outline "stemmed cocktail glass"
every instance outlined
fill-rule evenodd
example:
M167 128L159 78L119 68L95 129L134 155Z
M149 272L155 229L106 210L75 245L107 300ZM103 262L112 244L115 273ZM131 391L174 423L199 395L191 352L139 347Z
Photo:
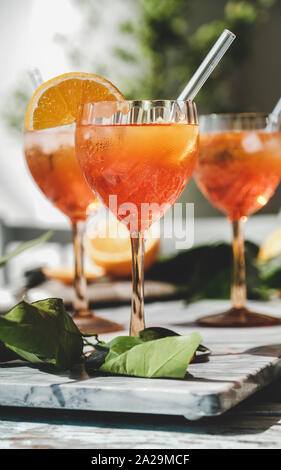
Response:
M28 167L36 183L47 198L70 219L72 228L73 236L75 266L74 273L74 289L75 295L73 304L74 320L82 331L95 333L113 331L119 331L120 325L95 315L89 310L83 264L83 240L87 211L91 208L96 210L99 204L85 180L80 168L76 157L74 143L75 125L70 125L31 131L24 133L24 151Z
M203 325L214 326L235 326L239 327L275 325L281 323L278 318L249 311L246 307L246 283L244 249L242 226L249 216L263 207L273 195L281 177L281 132L277 122L273 125L269 125L268 115L255 113L245 113L243 114L213 114L200 117L200 150L194 174L196 182L204 195L210 200L212 204L224 213L231 222L233 231L233 253L234 263L233 284L231 290L231 297L232 307L228 311L201 318L198 322Z
M148 228L161 217L174 204L186 185L193 171L196 162L199 132L195 104L191 101L145 101L126 101L90 103L83 106L76 127L76 154L89 185L101 200L130 231L132 250L132 270L133 286L131 310L130 335L135 335L145 327L143 281L144 283L143 267L145 244L145 234Z

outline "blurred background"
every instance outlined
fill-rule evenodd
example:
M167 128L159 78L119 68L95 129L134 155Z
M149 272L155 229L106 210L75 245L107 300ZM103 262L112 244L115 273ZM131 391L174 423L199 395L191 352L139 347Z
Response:
M22 143L23 121L27 104L34 91L28 72L30 67L38 67L45 80L62 73L73 71L82 71L103 75L114 83L127 98L176 98L223 29L228 28L236 34L237 38L196 99L199 114L214 112L271 111L279 97L281 68L279 47L281 36L281 4L280 0L109 0L100 1L96 0L11 0L0 2L1 71L0 84L0 219L9 224L23 224L31 227L37 224L53 227L68 227L68 220L46 200L30 177L23 158ZM179 201L195 202L195 217L221 216L197 190L192 180ZM276 213L280 210L281 188L259 214Z

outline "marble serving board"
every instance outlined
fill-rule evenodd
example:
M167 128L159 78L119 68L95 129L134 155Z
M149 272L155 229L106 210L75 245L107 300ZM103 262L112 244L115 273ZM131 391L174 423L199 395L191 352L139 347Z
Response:
M150 324L157 324L172 328L182 334L198 330L203 338L203 344L209 347L211 353L207 361L189 365L186 378L182 380L160 379L148 379L119 376L95 376L89 377L85 371L78 369L70 372L52 374L43 369L28 366L24 363L0 364L0 406L5 406L119 412L182 415L191 421L202 417L220 415L252 394L281 376L281 326L262 328L231 329L201 328L194 323L195 318L213 310L221 309L227 303L221 302L199 302L188 307L181 301L169 301L147 305L146 317ZM120 307L111 311L108 309L100 310L99 314L121 321L128 318L128 307ZM280 301L274 310L280 313ZM167 324L172 315L173 323Z

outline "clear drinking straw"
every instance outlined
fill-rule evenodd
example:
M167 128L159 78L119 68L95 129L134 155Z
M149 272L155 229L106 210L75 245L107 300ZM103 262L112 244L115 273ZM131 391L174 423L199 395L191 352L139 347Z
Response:
M35 91L41 86L43 82L43 78L41 73L39 69L36 67L30 67L28 70L29 75Z
M267 131L273 130L274 126L277 124L279 119L281 115L281 97L280 97L272 112L269 114L268 118L268 122L266 128Z
M193 100L196 95L219 62L235 38L236 36L230 30L225 29L216 42L203 61L195 73L189 81L179 96L177 100Z

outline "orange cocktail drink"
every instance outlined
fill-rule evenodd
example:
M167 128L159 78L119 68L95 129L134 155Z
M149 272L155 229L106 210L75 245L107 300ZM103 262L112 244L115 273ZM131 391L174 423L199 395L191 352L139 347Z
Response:
M273 195L281 179L281 133L279 125L269 126L267 115L258 113L243 113L239 114L213 114L200 117L200 146L198 159L194 174L198 186L211 203L225 214L231 222L233 234L232 242L233 250L233 280L231 288L231 299L232 307L225 312L208 316L198 320L200 324L219 327L230 326L238 327L275 325L281 322L276 317L250 311L247 307L246 278L244 250L243 224L249 216L263 207Z
M30 171L35 181L41 190L51 202L74 222L86 219L88 206L94 202L95 198L82 173L76 157L74 143L74 128L70 127L61 127L35 131L25 133L24 140L25 157Z
M144 313L143 273L144 261L144 247L145 233L153 222L157 221L174 204L186 185L195 167L198 149L199 137L196 108L193 101L147 100L85 104L82 109L76 127L76 153L82 169L90 186L102 201L130 230L132 253L132 273L133 287L131 309L130 334L134 336L145 328Z
M157 220L172 206L183 190L191 176L196 162L199 135L198 126L179 123L168 124L164 123L160 124L152 124L130 125L95 125L77 126L76 139L80 163L89 184L108 207L110 206L110 196L116 195L116 204L111 205L118 219L123 221L138 230L147 230L151 224ZM132 217L127 217L130 210Z
M53 78L42 84L35 92L28 105L25 118L24 149L28 167L36 183L47 198L70 219L73 236L74 258L73 283L74 289L73 307L74 318L77 325L83 331L98 333L102 332L117 331L122 327L116 323L97 316L93 312L89 307L89 303L86 294L86 280L84 274L84 235L86 219L89 212L97 210L100 204L86 182L77 159L75 149L75 125L79 111L80 105L90 102L98 102L105 99L114 101L123 99L122 95L114 85L104 78L93 74L78 72L71 72Z
M227 132L202 134L200 140L200 152L195 174L196 180L200 189L213 204L228 216L230 220L238 220L243 217L247 217L263 207L273 194L280 180L281 174L281 132L243 131L245 132Z

